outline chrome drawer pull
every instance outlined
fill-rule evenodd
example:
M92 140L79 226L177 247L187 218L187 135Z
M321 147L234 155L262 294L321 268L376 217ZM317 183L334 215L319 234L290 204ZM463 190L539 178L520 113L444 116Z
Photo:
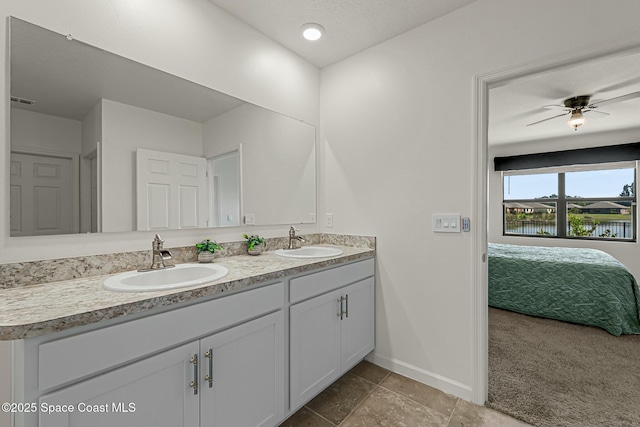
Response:
M193 390L195 395L199 394L198 393L198 356L199 355L195 354L190 358L190 364L191 362L194 366L194 372L193 377L194 379L190 382L190 386Z
M205 381L209 381L208 382L209 389L213 387L213 358L212 349L210 349L205 353L205 357L209 359L208 362L208 366L209 372L205 377Z

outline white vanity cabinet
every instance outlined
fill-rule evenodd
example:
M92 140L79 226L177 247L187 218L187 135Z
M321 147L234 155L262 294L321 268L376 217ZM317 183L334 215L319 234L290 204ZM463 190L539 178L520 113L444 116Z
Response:
M367 259L327 267L319 271L281 278L277 282L255 283L247 290L198 302L183 302L176 306L159 308L149 314L131 315L14 342L14 401L37 406L37 410L14 414L12 427L105 427L110 426L179 427L272 427L277 425L361 360L374 348L374 259Z
M290 289L290 388L291 408L296 409L312 398L361 360L374 348L374 267L373 260L367 260L290 280Z
M19 401L37 401L39 411L16 418L16 426L64 427L75 426L149 426L224 427L237 425L257 427L276 426L285 416L285 284L281 282L244 292L147 317L53 340L27 340L25 353L37 357L36 369L25 369L25 398Z
M147 358L127 366L39 398L39 427L110 427L118 425L143 426L176 426L199 427L199 401L198 396L193 397L188 385L193 377L189 361L192 356L199 353L198 343L194 342ZM59 411L48 413L43 409L43 405Z
M277 425L284 417L285 346L284 339L284 313L283 310L201 340L201 354L205 355L201 367L203 381L201 385L200 426L205 427L246 426L264 427Z
M117 425L146 426L183 426L187 427L210 426L273 426L282 419L284 411L284 314L282 310L191 343L146 358L135 363L40 398L40 405L55 408L64 405L72 406L75 412L40 413L40 427L111 427Z

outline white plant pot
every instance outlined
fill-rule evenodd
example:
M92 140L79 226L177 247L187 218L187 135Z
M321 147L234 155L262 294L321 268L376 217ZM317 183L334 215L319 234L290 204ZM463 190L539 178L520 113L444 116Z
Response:
M199 254L198 255L198 262L203 263L209 263L213 261L214 257L214 253L213 253L209 251L204 251Z
M256 245L252 248L254 249L248 249L248 253L255 256L261 254L264 248L262 245Z

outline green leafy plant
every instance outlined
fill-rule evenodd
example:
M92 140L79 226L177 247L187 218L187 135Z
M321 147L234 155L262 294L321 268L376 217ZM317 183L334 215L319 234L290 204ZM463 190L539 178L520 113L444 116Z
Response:
M599 237L608 238L616 238L618 234L612 233L610 229L606 229L604 233L600 234Z
M592 236L594 231L596 230L596 226L600 223L596 220L591 227L586 226L584 219L577 215L569 214L568 218L569 220L570 228L568 234L570 236Z
M265 239L258 235L253 235L249 236L246 234L242 235L247 241L249 250L253 250L255 246L260 245L261 245L266 248L266 244Z
M209 240L211 239L205 239L201 242L195 245L197 249L197 254L201 254L199 253L206 251L213 253L217 250L220 250L225 249L220 245L219 245L214 241Z

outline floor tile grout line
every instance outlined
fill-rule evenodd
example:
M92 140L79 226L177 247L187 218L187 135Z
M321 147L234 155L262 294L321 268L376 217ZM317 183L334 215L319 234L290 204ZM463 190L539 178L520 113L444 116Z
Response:
M342 426L347 419L359 408L363 405L366 400L375 392L379 386L379 384L375 384L375 385L373 389L362 399L338 425L337 427L338 427Z
M450 425L452 417L455 412L457 408L458 403L460 402L460 398L456 398L456 404L455 404L453 409L450 414L448 419L447 422L446 426L448 427Z
M387 371L387 372L383 378L380 381L376 382L375 382L356 373L354 373L350 371L348 371L347 374L350 373L355 376L356 376L361 379L363 379L368 382L373 383L371 384L377 385L381 384L392 372L391 371Z
M446 416L450 417L451 415L443 412L437 409L416 400L406 395L396 391L390 389L380 384L379 386L385 390L403 398L405 398L421 406L428 408L437 412L445 416ZM453 396L456 400L456 404L454 405L454 409L451 411L452 415L460 399L454 396Z
M338 427L337 425L312 409L305 405L304 408L305 408L309 411L326 421L333 426Z
M391 373L389 370L385 375L380 381L379 383L376 383L355 373L351 373L353 375L356 377L374 385L372 389L356 406L338 425L328 419L312 409L309 406L305 405L303 407L321 418L329 423L333 426L338 427L358 408L359 408L366 399L378 388L379 384L387 378ZM346 372L345 375L349 374L350 372Z
M389 370L386 375L377 383L376 383L356 374L353 374L360 378L375 385L370 392L365 396L341 422L338 426L339 427L359 408L363 405L366 400L375 392L380 385L391 373Z

